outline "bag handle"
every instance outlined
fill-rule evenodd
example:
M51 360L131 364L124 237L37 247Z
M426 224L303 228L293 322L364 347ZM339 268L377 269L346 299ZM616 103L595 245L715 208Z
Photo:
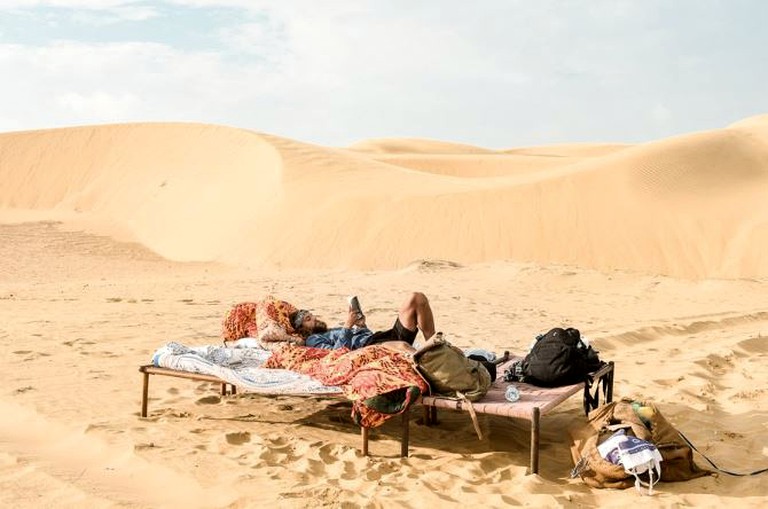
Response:
M757 475L763 473L768 472L768 467L760 469L755 471L749 472L736 472L720 468L710 459L703 453L696 448L695 446L682 432L678 431L678 433L680 436L686 443L689 446L700 455L713 467L718 471L728 475L737 476L748 476Z

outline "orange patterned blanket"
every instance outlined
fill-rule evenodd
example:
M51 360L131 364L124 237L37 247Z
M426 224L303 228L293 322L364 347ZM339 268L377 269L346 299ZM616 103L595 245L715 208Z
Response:
M428 385L416 371L409 357L405 354L380 345L375 345L355 350L350 350L345 348L333 350L321 349L286 344L275 350L263 367L287 369L308 375L328 386L338 386L353 403L352 416L356 423L367 428L380 426L388 419L404 411L423 394L428 394Z

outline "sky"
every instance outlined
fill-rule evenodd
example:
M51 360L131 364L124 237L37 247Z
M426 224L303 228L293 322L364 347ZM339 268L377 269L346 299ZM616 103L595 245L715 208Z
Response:
M748 117L768 113L768 0L435 0L172 0L155 2L131 0L0 0L0 132L123 122L198 122L228 125L323 145L344 146L369 138L412 137L458 142L498 149L572 142L640 143L691 132L721 128Z

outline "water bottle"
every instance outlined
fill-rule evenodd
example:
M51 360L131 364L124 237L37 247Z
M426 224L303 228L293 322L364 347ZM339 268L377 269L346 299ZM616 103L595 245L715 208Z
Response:
M507 401L514 402L520 400L520 395L519 391L515 385L508 385L505 393L505 397Z

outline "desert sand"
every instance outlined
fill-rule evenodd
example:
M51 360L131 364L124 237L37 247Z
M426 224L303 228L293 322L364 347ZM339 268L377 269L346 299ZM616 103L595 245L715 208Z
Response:
M232 304L272 294L309 308L333 324L343 321L346 295L358 294L373 329L389 327L401 298L414 289L430 296L438 327L455 345L524 352L535 335L557 326L576 326L616 368L615 396L653 400L668 419L723 468L745 471L768 465L768 114L716 129L635 145L597 143L492 149L427 139L370 139L340 149L224 126L189 124L134 124L93 126L0 134L0 329L3 383L0 399L0 507L500 507L510 505L537 507L765 507L768 502L768 475L746 477L719 476L659 485L654 496L640 500L636 490L595 490L571 478L568 427L584 419L577 397L543 418L540 474L527 476L529 424L480 415L485 438L479 441L466 414L442 412L440 426L425 427L413 411L410 458L400 459L397 419L372 432L371 457L360 455L358 428L349 420L349 405L337 399L239 394L222 398L212 384L159 377L151 380L149 417L140 418L141 379L137 370L168 340L191 345L218 344L221 319Z

